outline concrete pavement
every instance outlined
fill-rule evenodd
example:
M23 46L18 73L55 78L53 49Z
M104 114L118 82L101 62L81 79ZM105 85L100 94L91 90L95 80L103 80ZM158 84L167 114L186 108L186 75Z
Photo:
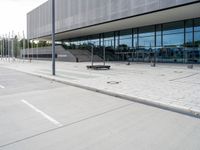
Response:
M1 61L1 66L14 69L39 76L46 78L51 79L71 85L83 88L126 99L166 109L168 109L186 114L195 116L200 117L200 72L200 65L196 65L193 69L188 69L187 65L181 64L157 64L157 68L150 67L150 64L138 63L132 63L129 67L124 63L109 63L113 67L108 71L97 71L87 70L86 67L89 63L75 63L57 62L57 74L55 77L51 76L51 62L47 61L34 61L31 63L27 62L23 63L9 63L5 61Z
M150 149L155 150L200 150L200 145L199 141L200 137L200 119L145 105L137 103L78 88L47 80L12 70L0 67L0 84L6 88L0 89L0 150L58 150L91 150L133 150L131 149L148 150ZM55 123L56 120L59 124Z

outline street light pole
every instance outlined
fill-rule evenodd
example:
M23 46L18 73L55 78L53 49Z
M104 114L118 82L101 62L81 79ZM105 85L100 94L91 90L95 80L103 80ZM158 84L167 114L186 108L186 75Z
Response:
M52 75L56 76L55 75L55 0L52 0Z
M1 42L1 61L3 58L3 53L2 55L3 51L3 38L2 40L0 36Z
M5 45L4 41L5 43L4 36L3 34L2 47L2 57L4 61L4 56L5 50L4 52L5 46Z
M25 35L23 30L23 51L22 51L23 63L25 60L25 53L26 55L25 50Z
M14 60L14 31L12 31L12 60Z
M3 43L0 35L0 39L1 45L0 43L1 47L1 61L2 59L2 49Z

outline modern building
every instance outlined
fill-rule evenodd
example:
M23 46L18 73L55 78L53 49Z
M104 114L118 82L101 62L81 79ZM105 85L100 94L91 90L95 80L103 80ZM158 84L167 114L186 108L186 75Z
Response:
M56 40L62 42L65 49L90 49L93 45L94 49L94 53L100 57L103 55L102 50L105 46L106 52L106 60L115 61L127 61L127 60L148 62L155 58L159 62L190 63L200 63L200 0L56 0ZM30 39L36 39L51 40L51 0L50 0L27 14L27 37Z

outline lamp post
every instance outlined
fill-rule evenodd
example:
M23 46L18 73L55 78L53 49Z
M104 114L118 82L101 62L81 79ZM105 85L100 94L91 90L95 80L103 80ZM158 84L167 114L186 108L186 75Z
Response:
M4 58L4 34L3 36L3 41L2 45L3 51L2 49L3 60Z
M11 48L12 52L12 60L14 60L14 31L12 31L12 50Z
M55 0L51 0L52 2L51 6L52 4L52 15L51 13L52 19L52 75L55 76Z
M25 60L25 56L26 52L25 54L26 45L25 47L26 42L25 44L26 40L25 42L25 35L23 30L23 49L22 53L23 63Z
M0 42L1 48L0 46L1 50L1 61L2 59L2 51L3 47L1 46L3 45L2 42L3 44L2 39L0 35L0 40L1 44Z
M8 38L8 60L10 63L10 33L9 31Z

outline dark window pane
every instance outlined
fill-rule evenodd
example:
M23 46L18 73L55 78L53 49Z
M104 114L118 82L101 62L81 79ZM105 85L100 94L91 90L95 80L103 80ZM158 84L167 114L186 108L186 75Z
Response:
M88 43L93 45L97 47L98 46L100 45L99 36L100 35L91 35L93 36L89 36L88 41Z
M104 34L100 34L100 46L102 46L104 45L103 42L104 37L103 39Z
M154 36L155 32L155 27L153 26L147 26L149 27L145 27L139 28L139 37L148 36Z
M108 32L110 33L105 33L104 36L104 46L112 49L114 48L114 42L115 44L114 39L114 32Z
M153 26L147 26L149 27L144 27L139 29L139 47L143 48L148 49L151 47L154 47L155 45L155 27Z
M194 21L194 31L200 31L200 18L196 19Z
M119 33L119 31L118 31L116 32L115 33L115 49L118 49L120 36Z
M170 34L183 33L184 31L184 22L182 21L180 22L175 22L171 23L163 24L163 34Z
M132 47L132 30L130 29L131 30L126 30L120 31L120 38L119 45L120 43L119 47L121 47L125 50L127 50Z
M185 31L188 32L193 32L193 20L186 20L185 23Z
M138 47L138 36L137 29L134 29L133 32L133 47L136 47L134 48Z
M161 35L161 25L156 25L156 35Z

